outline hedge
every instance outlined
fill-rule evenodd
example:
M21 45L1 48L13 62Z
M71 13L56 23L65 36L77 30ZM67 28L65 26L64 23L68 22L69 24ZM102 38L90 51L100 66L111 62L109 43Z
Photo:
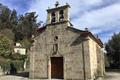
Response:
M3 70L3 72L7 72L6 71L9 73L13 72L11 71L17 71L15 72L19 71L23 71L24 69L24 60L4 60L0 62L0 65Z

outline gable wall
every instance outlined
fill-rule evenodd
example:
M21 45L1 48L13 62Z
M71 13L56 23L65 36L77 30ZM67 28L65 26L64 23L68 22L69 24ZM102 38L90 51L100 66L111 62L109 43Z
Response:
M36 36L35 41L32 48L31 49L30 54L31 59L30 57L30 77L33 78L38 78L43 79L50 78L49 73L49 60L51 56L55 56L51 54L54 52L53 51L54 37L57 36L58 36L58 52L58 56L63 56L64 60L64 79L74 79L83 80L84 76L83 69L83 59L82 48L82 44L80 43L76 45L71 45L80 34L65 29L66 25L67 24L62 24L58 26L48 26L46 30L47 31L45 31L37 37ZM85 45L87 48L83 48L85 49L86 57L86 62L89 62L88 49L88 43L86 42L85 41ZM87 69L86 73L90 74L89 73L90 71L88 70L89 66L88 64L86 71ZM87 63L86 64L87 66Z

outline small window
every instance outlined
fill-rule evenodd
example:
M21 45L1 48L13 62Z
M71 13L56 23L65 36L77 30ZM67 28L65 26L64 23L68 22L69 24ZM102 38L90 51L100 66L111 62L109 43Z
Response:
M51 23L57 22L56 21L56 17L55 12L52 12L51 17Z
M58 36L55 36L54 41L57 41L58 40Z
M64 18L64 11L62 10L60 10L59 15L60 16L59 19L61 22Z
M17 50L17 53L20 53L20 50Z

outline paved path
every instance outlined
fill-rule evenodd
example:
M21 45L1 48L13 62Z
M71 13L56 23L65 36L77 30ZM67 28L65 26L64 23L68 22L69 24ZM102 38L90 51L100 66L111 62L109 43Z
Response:
M43 79L29 79L25 77L15 76L11 75L7 75L5 76L0 76L0 80L41 80ZM51 79L54 80L62 80L60 79ZM45 79L43 80L48 80L49 79Z
M120 80L120 72L106 72L106 75L105 80Z
M120 72L106 72L106 75L104 80L120 80ZM11 75L7 75L5 76L0 76L0 80L32 80L27 78L28 77L15 76ZM39 80L37 79L31 79L34 80ZM101 80L101 79L100 78L100 80Z
M28 78L17 76L8 75L6 76L0 76L0 80L30 80Z

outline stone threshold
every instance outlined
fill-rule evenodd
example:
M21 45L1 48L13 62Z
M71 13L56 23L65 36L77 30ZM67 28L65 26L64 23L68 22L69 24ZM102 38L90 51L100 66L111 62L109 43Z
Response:
M29 79L32 80L65 80L63 79Z

